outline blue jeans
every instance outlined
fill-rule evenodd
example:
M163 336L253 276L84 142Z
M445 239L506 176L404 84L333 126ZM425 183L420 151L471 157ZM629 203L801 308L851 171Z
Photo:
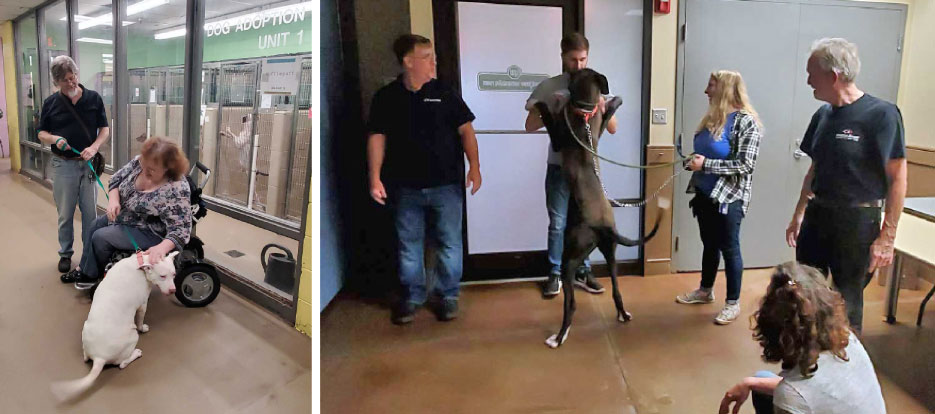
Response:
M561 167L553 164L548 164L545 184L546 198L546 204L549 216L548 239L548 259L551 266L551 273L561 273L564 234L567 222L567 214L569 201L571 197L570 188L566 179L562 174ZM590 269L589 259L585 259L582 269Z
M735 301L739 299L743 269L743 264L740 245L740 226L743 218L742 201L737 201L729 204L727 214L722 214L718 211L719 203L699 193L690 203L693 213L698 219L703 248L701 288L711 289L714 283L722 254L725 262L725 272L727 280L727 291L726 300Z
M772 414L774 411L773 399L772 395L758 392L756 391L751 391L751 400L756 414ZM754 376L760 378L774 378L779 377L775 373L768 371L757 371Z
M88 177L90 170L85 160L67 160L53 155L51 162L53 173L53 197L58 215L58 239L60 246L58 253L61 257L69 258L73 255L74 229L73 220L76 206L80 209L82 224L82 241L88 240L92 223L96 217L96 182L92 182Z
M144 251L161 242L164 238L147 229L141 229L124 225L110 224L106 216L99 216L89 228L90 237L85 239L81 260L79 267L83 273L96 278L102 276L103 268L114 253L119 250L133 251L134 247L124 228L130 232L140 248Z
M423 304L427 298L427 293L424 263L424 245L427 232L438 243L435 291L444 299L457 299L459 294L459 285L463 270L462 223L464 203L464 191L460 185L455 184L421 189L397 187L390 195L395 214L395 226L398 238L399 272L400 281L407 294L406 300L417 305Z

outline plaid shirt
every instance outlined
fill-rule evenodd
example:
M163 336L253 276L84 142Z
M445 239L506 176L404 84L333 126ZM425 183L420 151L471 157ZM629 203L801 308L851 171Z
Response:
M727 159L717 159L705 158L701 171L720 176L711 194L711 198L723 204L728 204L742 199L744 215L747 212L752 194L752 176L758 155L761 133L754 117L744 112L739 112L736 118L729 137L731 149ZM694 182L690 182L687 193L694 192Z

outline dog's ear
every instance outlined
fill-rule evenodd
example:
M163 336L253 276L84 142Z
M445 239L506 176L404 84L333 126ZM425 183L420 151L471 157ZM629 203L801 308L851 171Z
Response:
M179 251L174 251L170 253L166 256L166 258L171 260L172 259L179 254Z
M595 76L599 87L602 94L606 95L609 94L609 90L607 78L603 75L595 72Z

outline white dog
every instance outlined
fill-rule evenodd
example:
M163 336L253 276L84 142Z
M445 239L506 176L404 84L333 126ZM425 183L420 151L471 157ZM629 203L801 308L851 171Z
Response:
M172 252L160 262L152 265L148 271L141 267L135 254L116 263L108 272L97 288L82 334L84 361L93 360L93 365L89 374L78 380L53 383L51 389L56 398L60 401L71 399L89 389L106 364L118 365L122 369L142 355L142 351L136 347L140 333L145 333L150 329L143 321L152 286L150 284L157 286L164 295L174 294L175 290L174 278L176 273L172 258L179 252Z

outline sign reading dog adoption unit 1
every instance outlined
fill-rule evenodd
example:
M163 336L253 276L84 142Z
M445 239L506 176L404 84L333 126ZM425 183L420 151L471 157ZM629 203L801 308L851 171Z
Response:
M298 92L299 78L301 70L301 62L299 58L293 57L286 58L269 58L264 60L262 67L260 86L262 93L283 94L294 95Z
M549 78L548 74L524 74L519 66L512 65L508 67L506 72L480 72L477 76L477 81L478 89L482 91L532 92L539 83Z

